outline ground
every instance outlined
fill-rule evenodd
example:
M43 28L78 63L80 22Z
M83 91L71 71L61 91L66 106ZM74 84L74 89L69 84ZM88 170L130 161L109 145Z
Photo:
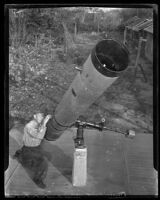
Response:
M90 34L82 33L77 35L76 41L74 41L74 48L69 49L68 54L64 54L63 45L48 44L40 45L35 49L30 44L20 48L17 56L14 48L10 46L9 67L10 74L15 73L15 67L24 69L24 74L21 75L21 79L17 76L17 79L10 79L9 86L9 101L10 129L17 119L24 123L30 119L34 113L38 112L41 105L44 104L50 114L54 113L56 107L71 83L78 72L75 68L76 65L83 69L83 64L94 46L101 38L95 34ZM134 77L136 52L133 47L128 44L128 48L130 52L130 62L128 68L88 109L81 118L84 120L98 122L104 117L106 118L106 127L120 130L133 129L138 133L152 133L153 127L153 80L153 66L145 57L141 58L140 61L144 69L147 80L147 83L139 69L137 75L138 76ZM116 32L114 32L107 35L121 42L123 41L123 34ZM17 74L20 72L17 69Z
M74 155L75 150L74 147L73 137L76 133L76 128L72 128L65 131L63 135L56 141L52 141L42 140L41 147L48 164L47 175L44 181L46 188L44 189L39 188L34 182L32 177L34 172L33 169L25 168L15 160L12 157L17 149L19 149L22 144L22 130L12 129L9 134L9 166L5 172L5 193L7 196L22 195L67 195L114 195L158 195L158 188L157 181L158 179L156 170L153 167L153 134L139 134L133 139L127 138L120 134L117 134L111 131L106 131L100 132L96 130L85 130L85 144L87 148L87 174L86 185L79 187L73 185L73 172L75 160ZM81 165L77 174L82 173ZM81 162L83 165L83 158Z

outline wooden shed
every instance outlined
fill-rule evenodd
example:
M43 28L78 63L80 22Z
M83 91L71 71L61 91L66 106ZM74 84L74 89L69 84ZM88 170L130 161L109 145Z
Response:
M145 31L143 32L147 32L145 34L147 35L145 36L147 41L146 40L145 51L145 55L148 59L149 60L152 62L153 60L153 24L152 24L143 30Z
M141 24L146 21L144 20L146 19L143 19L136 17L134 18L130 18L133 20L128 20L127 23L125 23L124 39L124 44L127 40L131 40L135 38L136 38L136 35L138 34L134 34L134 32L133 27L137 27L136 26Z
M138 19L140 19L136 16L135 16L131 18L125 22L124 21L124 26L126 26L130 24Z
M134 18L134 20L129 21L129 20L127 21L124 33L124 44L127 42L131 42L134 47L136 46L138 47L140 37L141 38L146 39L146 41L145 43L143 42L141 47L142 49L141 55L145 56L148 60L152 62L153 58L153 20L151 19L146 19Z

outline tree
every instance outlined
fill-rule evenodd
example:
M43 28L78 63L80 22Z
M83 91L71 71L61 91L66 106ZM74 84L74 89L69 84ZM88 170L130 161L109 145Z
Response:
M92 9L92 11L94 14L94 24L96 24L97 28L97 33L99 33L100 21L100 13L101 15L99 8L96 8L96 7Z

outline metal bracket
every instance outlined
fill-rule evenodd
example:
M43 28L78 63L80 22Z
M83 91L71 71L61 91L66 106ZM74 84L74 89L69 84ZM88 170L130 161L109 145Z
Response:
M81 73L82 69L76 66L74 68L79 71L80 71Z
M84 139L83 135L84 131L84 128L94 129L98 129L100 131L106 130L113 131L117 133L121 133L122 134L126 136L124 137L130 138L131 138L131 139L135 137L135 131L131 130L127 130L126 132L117 131L117 130L110 129L104 126L105 124L105 118L102 118L100 123L95 123L85 122L78 120L71 126L73 126L77 127L77 133L76 137L74 137L75 146L78 147L84 147Z

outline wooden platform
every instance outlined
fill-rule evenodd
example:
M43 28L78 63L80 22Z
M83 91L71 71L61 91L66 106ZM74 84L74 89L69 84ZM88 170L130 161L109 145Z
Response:
M12 159L12 156L17 149L21 147L21 132L13 130L10 132L9 143L9 166L5 174L5 190L6 196L19 195L110 195L119 194L124 191L126 195L157 195L157 179L153 165L153 136L149 134L139 134L133 139L128 139L119 134L107 131L103 132L99 132L95 130L85 130L85 142L87 146L88 155L87 164L87 184L83 187L74 187L72 184L72 175L73 159L74 145L72 137L75 135L76 129L71 129L64 132L64 133L57 141L51 142L45 140L42 145L43 149L47 156L48 162L48 173L45 182L48 188L44 189L39 189L32 180L26 171L17 161Z

